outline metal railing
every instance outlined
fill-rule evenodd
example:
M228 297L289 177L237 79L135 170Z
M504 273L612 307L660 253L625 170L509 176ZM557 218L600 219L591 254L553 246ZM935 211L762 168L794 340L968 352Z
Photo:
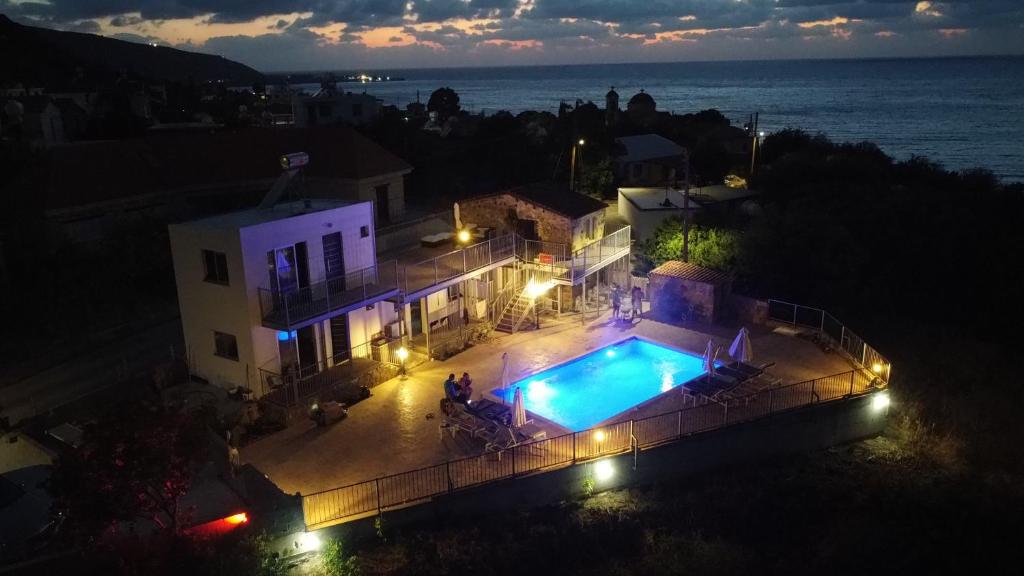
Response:
M402 290L407 295L502 261L514 257L516 238L513 233L494 238L417 263L403 267Z
M397 292L398 286L397 261L390 261L334 277L316 281L305 287L285 290L279 290L272 286L258 288L262 322L265 327L281 330L290 330L302 323L326 314Z
M768 304L768 315L771 320L815 330L831 346L846 353L852 361L876 375L887 384L891 377L891 363L881 354L830 314L822 309L769 299Z
M640 419L624 421L551 438L521 444L503 451L494 459L477 456L450 461L420 469L381 477L303 496L303 513L307 528L342 522L370 513L380 513L385 510L505 479L585 462L596 458L644 449L679 440L688 436L766 417L797 408L871 392L873 380L859 369L788 385L771 388L732 398L725 402L712 402Z
M621 257L623 251L629 251L631 240L631 226L626 226L573 252L571 257L569 278L575 284L577 279L581 279L590 273L593 269L601 267L610 261Z
M383 341L370 341L327 359L294 367L282 374L280 368L280 360L276 357L258 370L261 387L260 399L287 408L295 406L333 386L351 384L358 376L354 363L364 359L393 366L399 366L398 349L407 345L406 337L396 339Z

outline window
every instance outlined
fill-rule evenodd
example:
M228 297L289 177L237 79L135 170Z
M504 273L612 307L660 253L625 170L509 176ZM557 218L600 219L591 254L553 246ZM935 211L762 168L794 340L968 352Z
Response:
M215 355L232 360L238 361L238 351L236 337L233 335L214 331Z
M226 261L226 254L209 250L203 250L203 256L205 273L204 280L208 282L225 285L229 285L229 279Z
M364 238L369 236L369 227L364 225L360 227L360 235L363 239Z

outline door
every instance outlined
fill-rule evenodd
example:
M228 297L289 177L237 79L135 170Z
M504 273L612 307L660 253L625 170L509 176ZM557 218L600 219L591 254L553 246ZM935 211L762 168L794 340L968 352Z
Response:
M324 260L324 266L325 276L329 283L329 288L332 293L337 293L345 290L345 274L344 259L342 238L340 231L322 236Z
M347 323L347 314L343 314L330 319L330 329L332 348L331 352L335 364L342 362L350 357L349 337Z
M389 192L389 185L385 184L383 185L375 186L376 204L376 212L377 222L380 224L386 224L390 221L389 202L388 194Z
M314 325L313 325L296 330L297 339L298 358L302 377L306 377L319 372L318 364L316 334Z
M411 319L410 335L417 335L422 333L422 320L421 299L417 299L410 303Z

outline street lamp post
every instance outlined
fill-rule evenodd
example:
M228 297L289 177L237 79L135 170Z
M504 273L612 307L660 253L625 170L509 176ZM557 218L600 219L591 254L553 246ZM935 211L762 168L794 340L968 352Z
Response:
M576 188L575 183L577 150L585 144L585 140L581 138L573 145L571 157L570 191L576 192Z

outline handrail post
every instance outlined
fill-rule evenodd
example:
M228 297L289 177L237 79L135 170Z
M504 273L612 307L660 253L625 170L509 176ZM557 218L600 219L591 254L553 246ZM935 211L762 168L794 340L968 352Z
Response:
M852 396L854 392L855 372L856 371L852 370L850 372L850 390L849 395Z
M378 517L382 514L381 498L380 481L379 477L375 479L375 490L377 505Z
M462 251L463 257L463 274L466 274L468 271L467 257L466 252L468 251L464 248Z
M811 380L811 391L810 402L811 404L815 403L816 394L815 389L817 378Z
M724 403L726 404L723 404L723 421L722 425L725 426L728 424L728 403Z
M682 435L682 410L677 410L677 438L680 438Z
M446 460L445 464L446 474L448 485L448 493L450 494L453 492L454 488L453 482L450 471L450 460Z
M572 462L575 463L577 458L577 433L573 431L572 458Z
M769 407L768 414L773 414L774 412L774 389L769 389Z

